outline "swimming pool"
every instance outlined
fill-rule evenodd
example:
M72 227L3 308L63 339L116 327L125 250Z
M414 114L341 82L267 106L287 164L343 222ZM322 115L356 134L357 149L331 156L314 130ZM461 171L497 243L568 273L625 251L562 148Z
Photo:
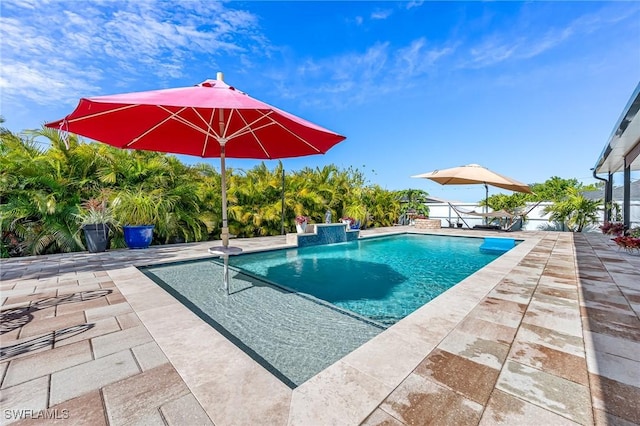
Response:
M484 240L478 238L450 237L427 235L404 234L394 236L363 239L353 242L256 253L230 258L230 264L263 279L296 292L307 294L385 325L392 325L498 257L497 253L485 253L478 249Z
M385 330L387 326L396 322L491 261L499 255L481 253L479 249L483 239L403 234L398 236L377 237L346 243L245 254L231 258L230 295L226 295L222 285L222 266L219 259L207 259L143 267L142 271L187 307L291 388L301 384Z

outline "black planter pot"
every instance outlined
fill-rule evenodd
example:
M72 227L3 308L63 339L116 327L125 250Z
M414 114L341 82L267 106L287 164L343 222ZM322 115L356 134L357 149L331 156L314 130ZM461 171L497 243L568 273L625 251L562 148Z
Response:
M83 226L83 229L87 245L87 249L92 253L103 252L107 249L109 242L109 229L108 225L104 224L89 224Z
M123 227L125 243L129 249L143 249L148 248L152 241L153 237L153 233L154 225L142 225L136 226L128 225Z

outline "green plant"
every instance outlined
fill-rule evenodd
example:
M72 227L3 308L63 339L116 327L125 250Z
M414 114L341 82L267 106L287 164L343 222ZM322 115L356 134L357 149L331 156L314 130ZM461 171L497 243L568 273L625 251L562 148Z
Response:
M601 200L590 200L586 198L580 193L578 188L567 188L565 196L560 201L555 201L553 205L549 206L544 209L544 213L551 213L550 220L561 222L574 232L582 232L585 226L598 223L599 219L598 214L598 209L601 204Z
M400 206L400 214L412 214L423 215L427 217L429 216L429 207L425 203L428 198L428 194L426 191L414 189L408 189L406 190L401 190L396 192Z
M117 221L112 210L108 205L106 200L102 200L94 198L90 198L81 204L81 210L75 216L80 226L95 224L104 224L117 225Z
M145 191L141 190L124 190L118 193L112 202L113 212L116 218L121 224L134 226L141 225L156 225L166 216L165 205L156 193Z

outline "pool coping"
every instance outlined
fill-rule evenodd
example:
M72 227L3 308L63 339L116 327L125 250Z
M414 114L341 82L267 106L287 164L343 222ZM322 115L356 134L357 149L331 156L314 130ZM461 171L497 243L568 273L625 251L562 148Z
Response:
M519 235L521 243L371 340L296 388L292 390L259 364L134 267L109 272L114 282L213 422L217 424L245 424L259 419L268 424L302 424L339 422L349 424L357 424L365 420L388 395L405 380L418 365L536 245L541 240L538 235ZM410 228L377 232L363 237L408 233L484 237L485 233L471 235L467 232L452 233Z

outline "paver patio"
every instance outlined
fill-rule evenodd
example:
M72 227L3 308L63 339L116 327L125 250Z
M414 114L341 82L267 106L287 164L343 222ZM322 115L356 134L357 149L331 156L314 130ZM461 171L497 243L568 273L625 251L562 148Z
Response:
M0 374L1 425L31 423L35 417L53 424L95 425L104 424L232 425L253 424L293 425L548 424L640 424L640 256L619 251L605 235L549 232L519 232L508 234L524 240L518 246L292 391L134 267L144 265L207 257L212 242L158 247L142 250L115 250L96 254L80 253L0 260L2 316ZM422 231L407 226L363 231L363 235L400 232L420 232L472 236L497 235L491 232L449 229ZM286 246L285 236L233 240L246 251Z

